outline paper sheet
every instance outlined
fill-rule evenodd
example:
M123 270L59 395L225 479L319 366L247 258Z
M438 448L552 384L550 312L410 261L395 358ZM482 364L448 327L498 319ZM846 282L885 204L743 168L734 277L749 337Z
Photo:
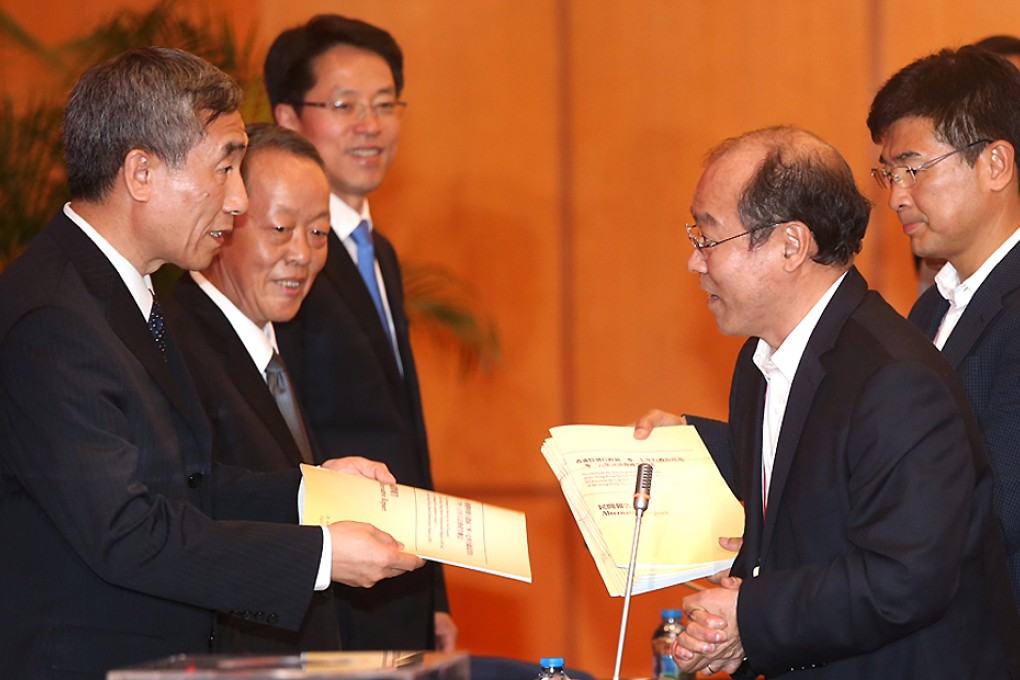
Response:
M557 479L611 596L623 596L635 524L633 496L638 463L653 464L651 501L643 517L635 577L634 593L645 592L706 576L730 566L734 555L723 550L716 540L721 536L740 536L743 531L743 508L729 490L693 426L656 428L646 440L634 440L632 427L590 426L568 426L553 428L541 450Z
M531 583L531 573L525 514L520 512L484 503L399 484L385 485L373 480L309 465L301 465L305 485L303 524L324 525L343 520L367 522L390 534L406 546L406 550L423 558Z

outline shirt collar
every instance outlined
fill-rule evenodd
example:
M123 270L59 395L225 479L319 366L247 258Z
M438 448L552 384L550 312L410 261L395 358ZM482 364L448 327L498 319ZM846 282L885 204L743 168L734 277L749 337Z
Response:
M268 322L263 329L259 327L248 317L210 281L199 272L190 272L191 276L196 283L222 312L239 338L258 369L264 374L267 367L277 347L274 328L272 322Z
M845 271L821 297L785 339L778 349L773 350L764 340L760 338L752 360L766 378L771 378L774 371L778 371L788 383L792 382L811 335L827 305L846 276Z
M151 310L153 298L151 279L149 275L143 275L81 216L75 212L68 201L63 208L64 214L84 232L100 250L113 266L128 289L144 318L148 320Z
M341 241L348 239L362 220L367 220L371 231L372 223L367 198L363 203L361 211L357 212L336 195L331 192L330 199L330 220L333 231Z
M935 284L942 297L957 307L965 307L976 292L993 270L1020 241L1020 229L1016 229L967 280L961 282L957 271L953 265L947 262L936 275L934 279Z

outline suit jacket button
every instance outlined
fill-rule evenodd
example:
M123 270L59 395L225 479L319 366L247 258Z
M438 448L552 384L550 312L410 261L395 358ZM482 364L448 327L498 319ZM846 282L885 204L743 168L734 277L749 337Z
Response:
M269 613L266 617L266 621L271 624L277 623L279 619L278 615L274 613Z
M191 474L188 478L188 486L193 489L198 487L204 475L199 472Z

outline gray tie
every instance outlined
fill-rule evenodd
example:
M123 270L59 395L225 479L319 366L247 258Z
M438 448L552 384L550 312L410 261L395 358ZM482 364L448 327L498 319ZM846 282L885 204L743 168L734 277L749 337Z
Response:
M267 385L277 404L299 449L304 463L315 464L309 440L294 389L281 358L275 351L266 369Z

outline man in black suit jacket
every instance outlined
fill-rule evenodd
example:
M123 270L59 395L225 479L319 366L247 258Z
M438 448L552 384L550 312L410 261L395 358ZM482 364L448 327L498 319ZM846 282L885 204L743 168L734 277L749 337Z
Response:
M380 185L396 154L403 103L399 99L403 86L402 51L389 33L363 22L334 15L322 15L277 37L264 64L266 86L277 123L305 135L322 154L331 188L329 252L326 264L294 322L278 327L281 350L296 379L316 439L328 455L362 455L385 463L401 483L423 488L433 488L421 397L405 314L400 266L392 245L373 225L366 197ZM346 590L338 600L343 644L348 649L427 648L454 649L457 629L450 617L441 567L431 562L423 570L394 579L370 591Z
M281 407L268 384L273 370L286 370L269 365L278 360L273 323L291 320L325 261L328 229L328 184L316 149L300 135L275 125L257 124L246 127L248 145L240 170L249 199L249 211L235 218L234 227L207 269L184 275L172 290L164 310L187 363L212 426L216 461L265 472L296 468L300 463L317 464L295 395ZM332 589L315 594L300 630L291 631L223 615L219 615L215 650L220 652L289 654L309 650L333 650L341 648Z
M871 172L881 186L889 190L889 206L895 210L916 256L949 260L916 304L908 317L927 334L959 373L981 427L993 474L995 508L1004 537L1014 597L1020 611L1020 341L1020 170L1017 150L1020 140L1020 74L1013 65L998 56L973 46L944 51L913 62L891 78L875 97L867 123L875 142L881 145L880 167Z
M248 199L236 171L247 141L238 108L243 94L235 82L201 59L177 50L150 48L129 52L87 71L75 86L64 116L64 141L71 201L0 278L0 499L0 532L8 546L0 560L0 614L9 622L0 638L0 653L6 678L103 677L110 668L177 653L209 651L214 610L292 630L299 628L315 588L325 588L331 579L364 586L421 565L421 560L401 552L394 539L363 525L360 534L377 545L375 553L352 563L339 523L326 528L293 526L299 480L297 471L260 475L213 465L211 433L183 359L150 291L149 275L167 261L192 270L206 267Z
M690 624L673 649L683 669L777 675L792 671L805 678L1020 678L1020 621L1009 600L1001 542L991 508L991 480L977 428L962 390L949 365L921 334L871 290L852 264L864 234L871 206L854 185L852 172L835 149L809 133L791 128L770 128L726 142L713 152L695 192L692 211L698 225L688 227L695 250L690 260L723 334L752 336L739 355L732 380L729 425L688 417L703 435L723 475L745 506L744 543L722 586L684 598ZM636 437L654 426L682 420L655 412L638 422Z

